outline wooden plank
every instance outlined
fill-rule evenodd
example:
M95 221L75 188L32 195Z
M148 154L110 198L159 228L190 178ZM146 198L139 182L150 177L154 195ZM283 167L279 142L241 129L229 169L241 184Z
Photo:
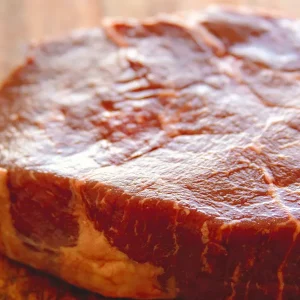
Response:
M63 34L75 28L98 26L101 22L103 14L101 1L95 0L53 0L49 1L35 0L1 0L0 5L0 79L1 81L11 68L21 62L27 49L27 44L32 40L39 40L45 37L49 37Z
M11 68L21 62L26 50L26 46L30 40L51 36L61 35L75 28L96 26L99 25L103 16L143 17L161 12L169 12L180 10L201 9L212 3L270 7L281 10L291 16L295 17L300 15L300 3L296 0L201 0L150 0L72 0L0 0L0 80L3 79Z

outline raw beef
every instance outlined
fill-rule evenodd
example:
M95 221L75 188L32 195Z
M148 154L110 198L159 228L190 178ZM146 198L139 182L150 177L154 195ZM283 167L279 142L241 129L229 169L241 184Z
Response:
M135 20L106 22L102 28L76 32L65 38L32 46L26 62L6 80L0 93L1 110L0 115L0 251L9 257L50 273L73 284L110 297L161 299L180 297L186 299L299 299L300 285L300 26L298 21L253 12L212 9L203 14L193 13L156 17L140 22Z
M42 273L41 272L22 265L16 262L10 260L2 255L0 255L0 299L11 300L86 300L103 300L108 299L98 295L94 294L90 292L81 290L57 279Z

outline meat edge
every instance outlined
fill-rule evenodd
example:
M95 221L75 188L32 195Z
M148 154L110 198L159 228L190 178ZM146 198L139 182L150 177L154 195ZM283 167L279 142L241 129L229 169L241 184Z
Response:
M80 230L78 242L76 247L61 247L55 252L44 251L39 252L24 245L22 241L15 231L10 213L10 194L7 185L7 170L0 167L0 252L12 259L25 263L37 269L49 272L61 278L74 285L111 297L122 297L150 299L172 299L176 297L177 291L174 277L169 279L167 289L163 289L158 282L158 277L164 273L163 268L147 263L138 263L132 260L125 254L116 248L111 246L104 234L96 230L87 218L82 205L78 202L77 211ZM74 190L77 183L73 182Z

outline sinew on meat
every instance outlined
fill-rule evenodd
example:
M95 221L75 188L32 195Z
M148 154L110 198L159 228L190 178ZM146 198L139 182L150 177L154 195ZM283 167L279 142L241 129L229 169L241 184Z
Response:
M32 46L26 62L6 80L0 93L1 108L0 117L0 251L9 257L55 275L73 284L110 297L149 298L222 299L297 299L300 291L300 22L246 11L212 9L204 13L191 13L157 17L140 22L135 20L106 22L103 28L80 31L61 39Z

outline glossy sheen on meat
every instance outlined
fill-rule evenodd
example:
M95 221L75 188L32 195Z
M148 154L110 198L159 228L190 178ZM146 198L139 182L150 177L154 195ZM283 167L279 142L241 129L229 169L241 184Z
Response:
M1 250L10 257L47 271L72 283L108 296L140 298L228 299L299 299L300 288L300 25L298 21L246 12L210 10L203 14L193 13L159 17L140 22L135 20L106 22L103 28L77 32L63 39L33 46L26 62L7 79L0 93L1 108L0 117L0 202L5 208L0 214Z

